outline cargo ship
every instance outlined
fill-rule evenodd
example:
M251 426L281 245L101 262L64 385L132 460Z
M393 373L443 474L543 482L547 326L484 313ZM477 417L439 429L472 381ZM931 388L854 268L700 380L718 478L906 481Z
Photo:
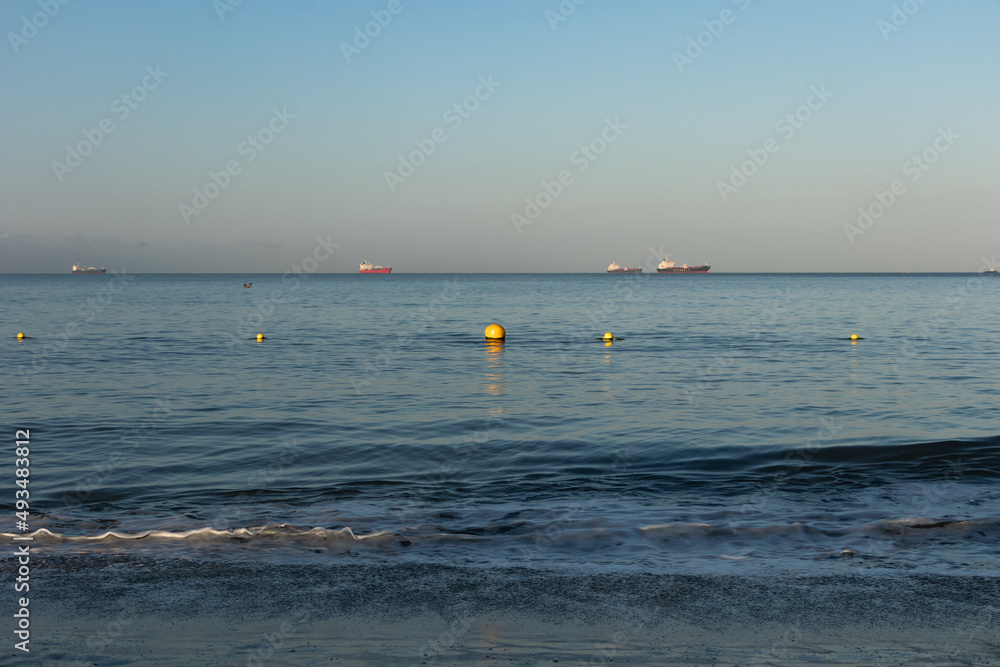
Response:
M657 273L707 273L710 269L710 265L690 266L684 264L680 266L676 266L674 262L665 258L657 267Z
M86 268L79 264L74 264L72 268L72 274L105 274L107 269L103 268L90 267Z
M623 267L619 266L617 263L613 262L608 266L607 273L640 273L644 270L640 267L635 268Z
M373 273L380 274L387 274L391 272L391 267L374 266L366 260L360 264L359 273L362 274L369 274Z

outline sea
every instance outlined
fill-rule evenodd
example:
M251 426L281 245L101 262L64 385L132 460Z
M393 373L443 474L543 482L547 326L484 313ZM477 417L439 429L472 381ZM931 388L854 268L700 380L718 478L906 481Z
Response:
M1000 278L984 274L388 274L143 275L110 271L104 275L0 275L7 471L0 528L5 541L30 535L36 555L87 554L278 564L361 564L375 569L407 563L471 568L518 567L557 573L968 575L1000 575ZM15 523L14 439L30 448L30 509L24 524ZM484 329L494 322L506 328L504 341L486 341Z

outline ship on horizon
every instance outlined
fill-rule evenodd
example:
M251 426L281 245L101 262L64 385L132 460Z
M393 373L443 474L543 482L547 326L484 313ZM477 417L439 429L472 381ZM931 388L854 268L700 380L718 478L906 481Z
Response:
M665 258L657 267L657 273L706 273L711 269L710 265L690 266L684 264L680 266L676 266L674 262Z
M374 266L366 260L360 264L359 273L362 274L369 274L373 273L378 274L387 274L391 272L391 267Z
M613 262L607 267L607 273L640 273L644 270L640 267L632 268L619 266L617 263Z
M76 274L106 274L106 269L102 267L102 268L91 267L85 268L77 263L73 265L71 273Z

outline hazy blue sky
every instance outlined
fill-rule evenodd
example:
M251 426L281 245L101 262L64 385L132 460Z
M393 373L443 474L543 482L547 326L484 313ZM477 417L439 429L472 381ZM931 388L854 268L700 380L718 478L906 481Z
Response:
M1000 252L1000 39L1000 2L993 0L701 1L682 2L398 0L328 2L244 0L110 1L7 0L0 5L5 44L0 49L0 272L66 272L74 261L138 272L284 272L314 253L317 236L340 245L317 270L352 273L363 258L406 272L603 271L610 261L635 266L661 245L677 262L711 262L714 271L976 271L981 256ZM873 215L858 224L859 207Z

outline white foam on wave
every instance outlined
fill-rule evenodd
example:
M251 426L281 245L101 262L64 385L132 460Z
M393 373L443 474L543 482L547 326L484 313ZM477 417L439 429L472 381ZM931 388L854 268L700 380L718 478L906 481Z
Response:
M73 543L92 543L105 541L164 540L221 541L291 541L325 543L378 543L396 539L453 542L543 541L548 544L581 544L589 541L597 543L637 537L646 541L691 541L770 540L813 541L843 537L890 537L919 541L943 537L960 537L965 534L988 539L1000 539L1000 516L974 519L938 519L926 517L885 518L853 525L822 523L813 525L798 521L781 524L740 524L733 522L672 522L635 526L618 521L568 517L555 522L524 525L519 530L501 531L484 528L468 528L469 532L460 532L437 523L430 523L358 533L350 527L328 528L277 524L219 530L208 527L174 531L161 529L133 532L110 530L98 534L68 535L42 528L27 534L0 533L3 538L28 537L39 544Z
M272 523L223 529L177 525L145 530L114 528L91 533L71 534L75 524L61 523L62 530L43 527L28 535L36 546L66 552L117 550L190 554L253 552L257 557L296 558L318 553L390 559L493 564L537 563L576 564L615 567L661 567L712 560L734 567L766 562L768 566L850 558L864 561L871 567L947 566L970 561L978 570L998 568L992 555L1000 545L1000 516L957 517L891 516L868 510L844 514L816 513L789 517L778 512L739 513L715 511L699 515L688 511L651 508L549 508L512 511L507 507L421 514L352 517L339 514L333 527L287 523ZM668 514L672 520L649 521Z
M277 540L282 537L300 541L337 542L351 542L374 541L395 535L390 531L380 531L369 534L356 535L349 527L334 529L327 529L316 527L307 529L281 524L277 525L220 530L211 528L202 528L178 531L160 530L152 530L134 533L111 531L93 535L67 535L53 532L43 528L31 533L19 535L19 537L29 537L38 544L78 544L119 541L152 540L231 541L244 542L252 540ZM0 533L4 538L14 538L14 534Z

